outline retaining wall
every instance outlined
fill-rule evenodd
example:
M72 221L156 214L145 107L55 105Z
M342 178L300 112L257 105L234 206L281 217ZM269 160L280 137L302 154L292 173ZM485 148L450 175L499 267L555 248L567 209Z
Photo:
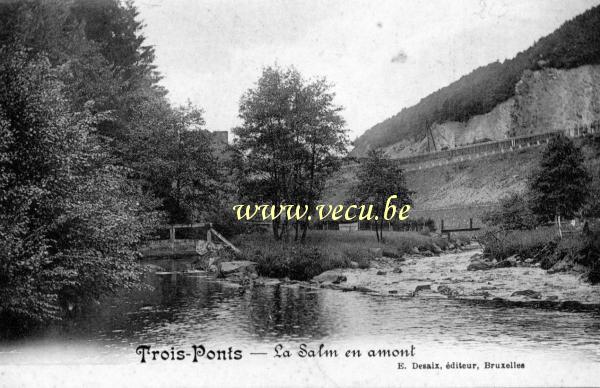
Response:
M558 131L515 137L503 140L493 141L450 149L426 153L403 158L394 159L397 163L401 164L406 171L411 171L431 168L461 162L467 160L471 160L495 154L511 152L526 148L537 147L548 143L550 139L558 134L563 133L570 137L580 137L589 134L600 133L600 122L596 121L589 126L581 126L572 128L562 131Z

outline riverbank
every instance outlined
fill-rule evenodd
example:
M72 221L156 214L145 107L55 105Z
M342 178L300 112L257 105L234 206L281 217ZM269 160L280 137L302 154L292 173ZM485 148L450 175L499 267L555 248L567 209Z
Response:
M370 267L371 260L382 256L398 258L410 253L418 253L425 256L432 256L448 250L453 251L467 242L450 240L432 234L413 232L390 232L384 233L385 243L377 243L374 231L363 231L351 232L311 230L304 243L289 241L275 241L271 235L266 233L257 233L237 236L232 241L241 251L241 258L256 263L256 270L259 276L275 278L288 278L292 280L309 280L325 271L342 268L354 268L365 269Z
M371 268L364 270L349 269L329 271L315 278L312 284L319 287L335 288L343 291L350 290L361 290L369 292L407 297L436 297L510 304L539 307L549 307L600 308L600 285L591 285L582 274L576 271L549 273L538 264L519 262L514 266L501 268L497 267L484 270L469 270L474 262L479 261L482 253L481 247L464 252L444 254L433 257L424 257L417 255L410 255L400 260L384 258L373 260Z
M543 308L573 310L600 310L600 285L593 285L587 281L585 273L576 268L562 271L547 271L539 261L514 257L502 261L486 260L481 246L477 243L460 243L461 247L451 242L446 243L443 250L433 252L423 247L419 250L418 245L400 254L391 252L393 245L383 248L370 248L362 243L371 256L366 267L352 265L325 270L307 280L292 279L288 277L266 277L260 273L260 264L249 260L224 261L216 268L225 281L249 287L274 286L335 289L343 292L355 291L401 298L446 298L494 305L539 307ZM357 235L356 244L362 244ZM275 257L278 252L271 252Z

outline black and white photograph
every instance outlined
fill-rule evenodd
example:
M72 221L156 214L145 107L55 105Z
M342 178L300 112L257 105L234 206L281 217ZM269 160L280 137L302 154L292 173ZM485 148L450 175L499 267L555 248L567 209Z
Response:
M0 0L0 387L526 387L600 386L600 0Z

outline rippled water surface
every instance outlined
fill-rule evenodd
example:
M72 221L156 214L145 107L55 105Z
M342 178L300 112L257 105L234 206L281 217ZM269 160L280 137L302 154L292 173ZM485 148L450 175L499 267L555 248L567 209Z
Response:
M364 339L393 343L427 343L460 348L495 346L548 351L573 352L589 360L600 361L600 313L574 313L525 308L503 308L482 306L446 299L403 298L326 290L313 290L290 286L257 287L246 289L201 275L188 276L178 275L159 276L153 275L151 279L155 289L129 293L106 301L95 307L93 312L65 327L55 328L45 336L58 343L83 342L98 344L113 352L131 353L132 348L142 343L160 346L186 346L197 343L256 348L279 342L292 343L338 343Z
M332 343L364 339L399 342L413 341L463 347L493 345L507 346L514 348L574 351L589 359L600 360L600 313L574 313L526 308L503 308L473 305L463 302L445 299L402 298L329 290L312 290L291 286L257 287L245 289L201 275L189 276L152 276L153 290L138 291L108 300L85 317L64 327L55 329L51 336L60 341L81 340L98 343L115 351L131 352L131 347L141 343L165 346L186 346L193 343L234 344L241 346L257 346L279 342L323 342Z

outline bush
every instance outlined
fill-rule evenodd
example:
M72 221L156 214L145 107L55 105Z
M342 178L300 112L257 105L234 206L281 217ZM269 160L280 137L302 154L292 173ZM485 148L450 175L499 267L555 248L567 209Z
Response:
M348 268L352 261L357 263L359 268L369 268L370 260L374 258L374 254L368 248L379 247L384 247L395 251L399 254L410 253L414 247L425 249L434 250L434 244L443 249L449 244L448 240L440 237L426 236L422 235L417 232L392 232L384 233L385 244L380 244L375 241L375 237L371 232L365 231L346 233L335 231L312 231L305 243L299 243L275 241L270 234L248 234L235 237L232 242L243 251L246 258L257 263L257 271L262 276L281 278L287 277L294 280L307 280L325 271L337 268Z
M293 280L308 280L317 275L325 271L336 268L344 268L349 266L349 260L333 256L325 256L318 248L296 244L289 247L282 246L278 249L259 250L255 250L253 255L249 259L257 263L257 272L262 276L277 278L283 278L287 277Z
M501 199L497 208L487 212L483 215L482 220L488 226L506 230L526 230L533 229L536 225L536 220L530 208L528 200L523 194L513 193Z
M484 246L484 254L499 261L516 254L526 257L542 256L538 254L544 249L548 250L554 244L554 232L545 228L540 228L533 230L509 231L494 229L486 229L478 238L479 242Z
M588 231L581 234L573 234L567 235L562 239L558 239L551 227L522 231L487 230L479 237L479 241L484 245L484 254L499 261L516 254L525 257L529 257L539 260L541 268L547 270L560 262L565 262L569 268L571 264L579 264L589 269L588 280L593 283L600 283L600 231Z
M600 231L594 231L592 232L588 232L584 234L582 248L579 253L578 259L578 263L590 268L590 271L588 275L588 280L592 282L593 284L600 283Z

